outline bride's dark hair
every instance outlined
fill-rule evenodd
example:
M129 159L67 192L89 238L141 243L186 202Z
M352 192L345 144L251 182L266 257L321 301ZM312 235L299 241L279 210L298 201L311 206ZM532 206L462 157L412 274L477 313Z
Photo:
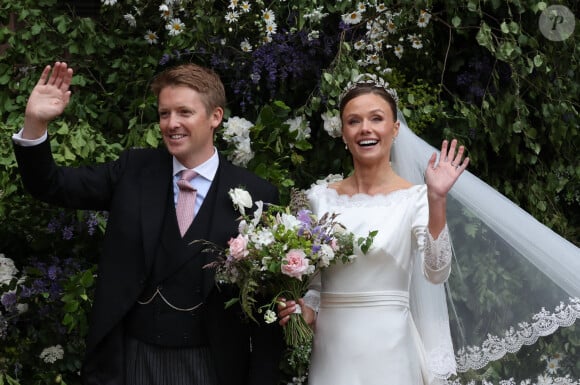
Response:
M391 94L384 89L381 85L370 83L356 83L355 86L346 91L341 98L339 106L340 116L342 118L344 108L348 102L357 97L366 94L375 94L381 97L388 103L391 108L393 115L394 121L398 120L397 119L397 104L395 100Z

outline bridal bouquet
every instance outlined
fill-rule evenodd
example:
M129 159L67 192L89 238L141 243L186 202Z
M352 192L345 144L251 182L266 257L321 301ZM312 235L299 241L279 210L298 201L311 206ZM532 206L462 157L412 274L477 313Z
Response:
M307 201L301 192L293 191L291 202L288 207L265 204L261 201L253 202L249 193L241 188L234 188L229 193L234 205L241 214L238 236L231 239L222 259L215 264L217 281L236 284L240 290L239 298L232 299L229 304L239 301L244 313L256 322L255 314L263 314L265 322L270 323L277 321L276 306L280 297L296 300L302 297L307 291L311 278L322 269L338 262L349 263L355 256L355 248L359 248L364 254L369 250L377 231L370 232L367 237L358 237L347 231L337 220L337 214L326 214L318 219L307 207ZM310 342L312 331L300 314L293 314L284 330L287 346L296 347ZM265 296L270 301L261 307L256 299ZM257 210L250 215L245 212L249 209L255 206Z

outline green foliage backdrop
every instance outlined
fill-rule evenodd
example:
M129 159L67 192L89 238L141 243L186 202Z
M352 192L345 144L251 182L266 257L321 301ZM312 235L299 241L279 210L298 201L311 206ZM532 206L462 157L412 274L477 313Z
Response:
M318 0L252 1L135 0L115 1L14 0L0 2L0 254L15 261L21 281L1 282L0 331L0 383L47 384L57 382L76 384L97 255L107 213L79 213L60 210L32 200L22 189L12 150L11 135L20 129L27 97L44 66L62 59L75 69L72 100L63 117L51 125L51 144L59 163L72 165L113 160L124 147L160 145L155 101L147 86L156 72L177 62L192 61L214 68L224 79L229 101L224 127L217 139L219 148L241 163L280 186L286 200L290 186L306 187L317 178L351 169L341 141L328 133L339 93L355 72L371 72L382 75L399 91L401 109L412 129L436 147L443 137L458 137L468 147L471 171L567 239L580 245L579 81L579 26L563 41L548 41L537 25L541 13L550 4L533 0L463 0L362 2ZM547 368L537 349L573 357L580 342L572 327L514 356L465 378L495 380L507 376L514 363L529 362L516 376L535 376ZM61 344L65 357L48 364L39 357L44 348ZM246 146L227 132L241 122L248 128ZM28 305L27 312L9 304L9 292ZM577 16L580 12L577 1L558 1ZM580 378L580 367L573 361L569 373ZM484 290L483 281L473 283Z

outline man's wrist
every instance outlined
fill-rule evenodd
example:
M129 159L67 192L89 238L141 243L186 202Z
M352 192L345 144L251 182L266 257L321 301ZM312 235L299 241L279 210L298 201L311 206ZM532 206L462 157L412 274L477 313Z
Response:
M42 143L47 140L48 136L46 130L40 137L33 139L31 139L23 137L24 128L20 130L20 131L12 136L13 141L17 144L21 146L26 147L35 146Z

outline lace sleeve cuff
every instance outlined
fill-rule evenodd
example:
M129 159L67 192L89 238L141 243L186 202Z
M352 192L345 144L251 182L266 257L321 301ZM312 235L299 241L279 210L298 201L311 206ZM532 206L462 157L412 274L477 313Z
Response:
M304 296L304 301L305 305L309 307L315 311L315 313L318 313L320 305L320 293L319 291L310 289L307 292Z
M449 275L452 256L452 252L449 233L447 225L442 230L437 239L434 239L426 227L425 229L419 233L419 240L420 250L423 255L424 273L429 280L434 283L440 283L445 281Z

